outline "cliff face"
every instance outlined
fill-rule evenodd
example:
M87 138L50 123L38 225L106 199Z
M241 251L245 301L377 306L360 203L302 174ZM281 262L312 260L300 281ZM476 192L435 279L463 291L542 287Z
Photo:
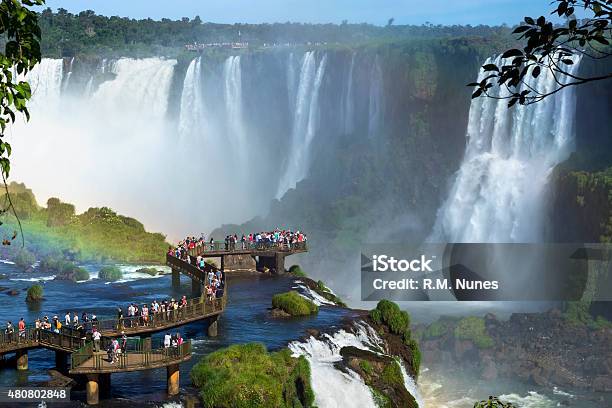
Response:
M474 329L475 325L464 324L467 319L475 320L478 318L467 318L460 321L441 320L433 324L422 332L420 344L424 359L424 365L431 367L442 367L449 371L474 370L484 379L512 378L543 386L575 387L604 392L612 392L612 355L609 345L612 340L612 330L608 327L593 328L580 324L575 324L565 319L559 311L552 311L548 313L520 314L513 314L508 321L497 320L494 315L487 315L484 319L483 331L477 334Z
M566 162L559 164L552 174L550 185L550 236L552 242L610 242L612 234L612 145L612 93L611 80L606 80L583 85L577 87L576 126L576 150ZM581 65L581 76L595 76L612 70L612 62L598 63L584 59Z

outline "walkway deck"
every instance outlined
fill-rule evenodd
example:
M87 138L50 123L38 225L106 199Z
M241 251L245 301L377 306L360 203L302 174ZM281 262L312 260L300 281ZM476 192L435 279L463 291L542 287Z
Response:
M68 373L72 374L113 373L139 371L165 367L172 365L179 364L191 358L191 341L187 341L182 345L178 347L165 348L149 351L127 352L124 354L117 354L117 362L111 363L108 359L107 353L103 352L80 351L74 354L72 360L72 367Z
M245 243L244 249L240 241L234 245L226 248L225 243L216 242L212 244L205 244L194 248L188 251L190 256L219 257L229 255L241 255L264 256L273 256L278 253L282 253L288 255L306 252L308 251L306 242L300 242L289 245L285 244L268 242L254 243Z

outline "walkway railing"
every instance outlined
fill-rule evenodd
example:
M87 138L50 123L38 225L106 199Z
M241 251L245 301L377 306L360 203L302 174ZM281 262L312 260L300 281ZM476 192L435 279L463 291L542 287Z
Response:
M82 333L75 329L62 327L59 333L50 330L28 327L21 336L18 332L12 334L0 333L0 352L7 350L13 350L19 348L26 348L39 346L43 346L56 349L62 349L68 351L75 350L81 347L84 343Z
M99 371L110 371L147 369L151 367L168 365L174 362L179 362L187 358L191 355L191 341L187 340L181 346L154 349L149 351L143 350L133 351L129 349L116 355L116 360L112 365L106 353L94 353L89 344L84 348L72 354L71 370L92 372Z
M212 301L206 300L202 297L188 300L187 305L179 309L151 314L145 319L141 316L139 316L101 320L93 324L100 332L117 331L124 331L128 334L132 332L154 331L166 327L171 327L179 325L183 323L195 320L204 316L219 313L224 310L226 303L226 295L222 297L213 299Z
M240 242L227 244L223 242L203 243L193 248L188 251L190 256L204 255L208 252L217 252L250 251L280 251L284 252L297 251L307 251L307 243L304 241L288 244L289 243L273 242Z

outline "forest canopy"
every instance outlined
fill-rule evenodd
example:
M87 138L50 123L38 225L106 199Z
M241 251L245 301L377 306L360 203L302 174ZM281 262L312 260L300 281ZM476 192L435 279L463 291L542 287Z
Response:
M92 10L83 11L77 14L73 14L61 8L54 12L49 7L40 13L39 22L43 35L41 47L44 57L71 57L77 55L132 56L161 55L173 56L184 49L185 44L224 42L246 42L255 47L267 44L301 44L310 43L345 44L360 44L385 41L394 41L410 38L481 37L493 39L510 37L511 28L504 26L471 25L462 26L458 25L448 26L427 24L419 25L388 25L384 27L367 24L354 24L344 21L339 24L307 24L290 22L269 24L220 24L205 22L199 16L177 20L164 19L157 21L149 18L139 20L115 16L108 17L95 14Z

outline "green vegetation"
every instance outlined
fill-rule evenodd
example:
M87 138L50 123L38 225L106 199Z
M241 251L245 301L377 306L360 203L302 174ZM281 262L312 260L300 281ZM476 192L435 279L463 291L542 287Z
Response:
M123 277L123 274L121 270L116 266L105 266L100 269L98 277L102 280L112 282L119 280Z
M441 337L445 335L448 331L448 325L441 320L437 320L429 325L423 332L422 335L424 339L433 339Z
M136 270L137 273L141 273L146 274L153 276L156 276L162 272L153 267L147 267L145 268L141 268Z
M274 295L272 301L273 308L280 309L292 316L303 316L318 313L318 306L314 304L311 300L305 298L295 291L290 291L283 293Z
M410 317L406 311L401 311L399 307L396 303L386 300L382 300L378 302L376 309L373 309L370 313L371 318L378 324L383 323L388 326L391 332L403 336L405 333L410 332Z
M40 13L40 23L43 34L42 49L44 55L55 57L82 55L92 56L142 56L161 55L176 56L183 52L185 44L196 42L200 43L246 41L253 47L258 47L266 43L293 43L304 44L308 42L328 43L327 47L340 47L358 43L376 43L410 39L465 37L478 36L491 39L509 38L510 29L506 27L472 26L436 26L429 24L420 26L394 25L383 27L366 24L350 24L346 21L339 25L331 24L278 23L270 24L226 24L204 23L199 16L177 20L164 19L157 21L150 19L137 20L128 18L99 16L90 10L73 14L61 8L55 13L49 8Z
M305 277L307 276L305 272L303 271L299 265L292 265L289 269L289 273L290 273L297 277Z
M456 327L455 326L454 334L457 339L472 341L477 347L483 349L493 347L494 343L493 339L488 335L486 331L484 319L480 317L472 317L474 316L461 319Z
M90 279L90 276L87 270L81 267L75 267L74 274L74 280L77 281L86 281Z
M590 302L583 302L568 302L565 307L565 311L563 313L563 317L571 324L575 326L581 326L585 325L593 330L597 330L609 328L612 328L612 323L602 316L593 317L589 311L590 306Z
M146 232L143 225L135 219L119 215L107 207L91 208L81 214L75 214L73 205L62 202L56 198L49 199L46 208L41 208L37 203L32 191L23 184L12 182L9 186L12 200L23 227L26 252L22 252L16 245L5 248L5 255L13 259L19 258L21 263L29 263L32 259L28 254L33 254L40 262L49 257L53 258L52 263L61 260L69 260L75 262L105 262L110 261L133 262L151 262L162 263L168 246L162 234ZM11 229L17 229L15 217L4 220L5 224Z
M263 344L255 343L249 344L235 345L219 350L204 357L192 368L191 377L194 385L199 388L204 407L227 408L244 408L259 407L284 408L313 407L314 397L310 382L310 368L305 357L295 358L291 357L291 353L287 348L277 352L269 353Z
M315 290L319 295L341 307L346 307L347 305L336 295L325 285L322 280L317 281L317 285Z
M361 360L359 363L360 368L368 375L370 375L373 373L373 369L372 365L369 361L365 360Z
M31 96L31 89L28 83L20 80L20 76L30 71L41 60L41 52L40 45L41 31L38 22L38 14L29 8L31 6L44 4L44 0L3 0L0 4L0 37L4 46L4 51L0 60L0 168L3 182L9 177L11 148L10 144L4 139L6 126L17 121L17 114L22 114L27 121L30 116L26 104ZM5 201L1 213L8 211L10 202ZM4 244L8 246L7 240L3 239Z
M384 299L379 301L376 308L370 311L370 317L378 325L385 325L391 333L401 336L404 344L410 348L412 361L411 363L414 373L418 376L420 368L421 354L417 341L413 338L410 326L410 316L406 311L402 311L396 303Z
M400 367L397 361L393 361L393 362L387 365L383 370L381 375L381 379L387 384L391 386L396 385L403 385L403 378Z
M39 267L41 271L48 272L56 274L58 279L77 281L87 281L90 277L88 271L81 267L76 266L73 262L68 261L60 254L55 253L45 256L40 262Z
M31 267L36 261L34 254L33 254L25 248L20 248L17 253L13 259L15 265L25 270Z
M30 287L29 287L27 291L26 301L29 302L35 302L39 301L43 299L43 290L42 286L38 285L34 285Z

